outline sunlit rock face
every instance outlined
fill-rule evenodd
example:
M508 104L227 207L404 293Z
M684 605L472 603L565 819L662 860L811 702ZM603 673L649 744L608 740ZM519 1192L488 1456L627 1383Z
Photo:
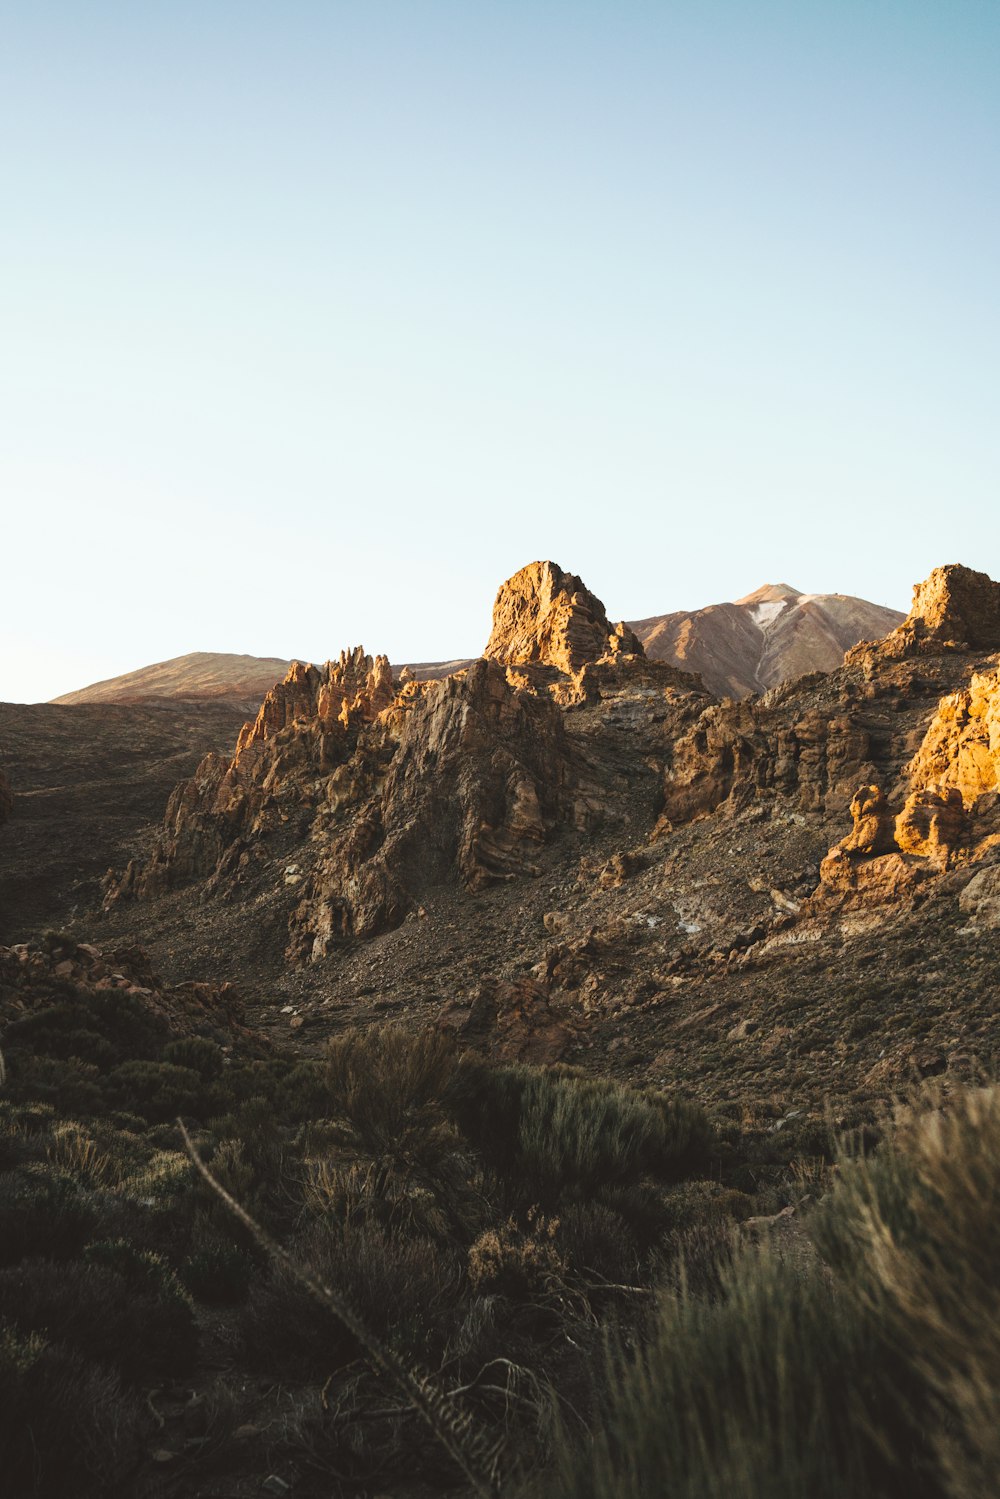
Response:
M535 873L537 854L557 822L587 821L593 800L578 792L576 758L565 736L562 712L550 695L524 690L509 682L502 665L484 659L443 680L392 685L385 659L356 651L323 668L295 665L242 732L232 760L211 754L170 797L159 842L145 867L134 865L109 889L109 903L134 895L148 899L192 880L203 880L205 896L233 894L267 845L292 837L301 851L283 880L297 900L288 918L290 958L318 958L340 942L373 935L404 920L426 886L450 877L470 890Z
M974 571L959 564L951 564L935 569L924 582L915 586L910 612L906 619L882 641L874 644L863 642L846 655L847 663L866 666L869 670L880 661L904 658L944 650L1000 650L1000 584L984 573Z
M254 722L246 724L240 735L236 752L236 762L246 761L267 740L296 722L316 719L327 726L339 722L346 728L352 720L372 721L392 700L395 690L388 660L383 654L372 658L359 646L350 651L342 651L337 661L328 661L322 668L293 661L285 678L267 693Z
M643 648L635 635L623 624L611 626L602 602L586 588L580 577L564 572L556 563L545 561L528 564L501 586L494 605L491 634L483 655L489 658L510 665L538 663L572 674L588 663L619 654L643 656Z

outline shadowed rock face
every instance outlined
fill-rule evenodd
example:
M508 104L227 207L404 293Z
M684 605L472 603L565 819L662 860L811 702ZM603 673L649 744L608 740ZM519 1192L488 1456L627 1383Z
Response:
M572 674L587 663L618 654L643 655L642 645L625 624L610 625L602 602L587 590L580 577L566 573L553 561L531 563L502 584L494 604L492 630L483 655L509 665L538 663Z
M132 866L108 894L112 904L124 896L152 897L193 879L205 879L208 896L236 888L260 843L295 830L291 845L299 851L285 871L285 883L297 900L288 920L290 958L318 958L339 943L396 925L412 910L421 890L442 879L455 878L469 890L536 872L535 859L557 821L584 822L591 813L574 753L566 739L562 713L552 697L511 685L499 663L484 660L441 682L411 682L396 692L383 657L373 659L357 651L322 669L297 665L265 701L254 725L245 725L232 761L211 754L170 799L159 844L146 867Z
M4 773L0 769L0 826L9 818L12 809L13 799L10 783Z

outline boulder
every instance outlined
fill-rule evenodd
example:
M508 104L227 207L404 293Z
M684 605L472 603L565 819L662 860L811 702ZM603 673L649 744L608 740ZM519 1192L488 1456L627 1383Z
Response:
M992 865L979 871L959 895L959 906L977 925L993 929L1000 928L1000 865Z

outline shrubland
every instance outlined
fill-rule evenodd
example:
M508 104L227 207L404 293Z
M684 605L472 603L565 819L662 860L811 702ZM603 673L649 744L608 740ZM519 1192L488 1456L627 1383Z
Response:
M273 1473L300 1495L463 1491L464 1476L355 1333L305 1289L299 1271L334 1289L374 1338L437 1391L500 1458L502 1492L592 1496L897 1496L962 1499L988 1492L1000 1426L1000 1088L940 1091L840 1147L808 1121L777 1131L710 1114L681 1092L633 1088L564 1067L538 1068L463 1055L450 1031L347 1030L316 1060L223 1046L211 1034L178 1036L133 995L77 995L35 1009L5 1029L7 1078L0 1104L0 1461L11 1496L219 1493L219 1481L257 1485ZM260 1234L236 1221L184 1152L179 1114L211 1176L251 1214Z

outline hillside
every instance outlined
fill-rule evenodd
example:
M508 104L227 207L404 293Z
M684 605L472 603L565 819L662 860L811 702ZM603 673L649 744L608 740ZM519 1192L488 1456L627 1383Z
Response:
M677 612L629 622L649 656L700 674L711 691L719 696L744 697L816 671L830 672L839 666L846 651L862 640L879 640L904 619L900 612L850 596L803 594L786 584L767 584L736 602L717 604L691 612Z
M288 660L222 653L193 652L64 694L53 700L58 705L73 705L96 703L130 703L159 699L222 700L240 705L248 712L253 710L270 687L284 676L290 664Z
M699 1411L736 1413L722 1449L763 1497L778 1463L786 1493L953 1499L989 1491L995 1387L978 1383L967 1400L942 1382L960 1359L994 1366L1000 1093L976 1088L1000 1054L1000 583L956 564L934 570L885 639L853 647L838 668L741 701L717 700L698 677L650 656L579 578L550 561L531 563L500 586L484 656L439 680L417 680L357 647L317 667L294 662L248 720L218 701L4 708L1 888L0 1009L5 1059L0 1377L8 1381L7 1458L25 1495L326 1494L656 1496L666 1464L691 1443L691 1496L729 1491L702 1480L717 1447L689 1437ZM411 1369L427 1370L476 1442L439 1442L366 1333ZM896 1286L909 1321L887 1324L877 1278L919 1219L935 1279ZM948 1108L919 1129L901 1113L900 1149L941 1156L931 1193L884 1143L898 1098ZM179 1114L203 1158L270 1235L252 1244L184 1154ZM628 1401L649 1399L652 1432L677 1408L669 1459L614 1435ZM654 1382L604 1369L607 1338L652 1359L661 1333L666 1355ZM296 1266L355 1308L348 1330L303 1290ZM643 1480L589 1487L592 1450L613 1474L634 1449ZM876 1151L861 1180L837 1156L837 1137ZM972 1478L949 1487L958 1428ZM791 608L784 590L746 606Z

